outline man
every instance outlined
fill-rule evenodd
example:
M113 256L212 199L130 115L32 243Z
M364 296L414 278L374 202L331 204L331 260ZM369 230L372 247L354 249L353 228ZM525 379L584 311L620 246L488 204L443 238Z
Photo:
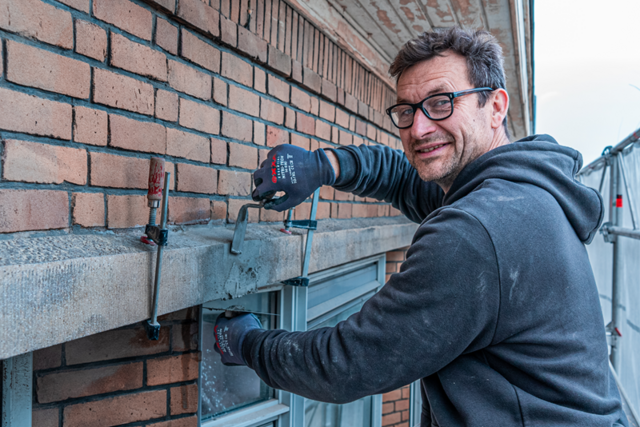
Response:
M299 333L263 330L251 315L217 321L216 337L224 363L249 365L268 385L317 400L341 404L369 395L391 391L421 378L423 398L422 426L628 426L609 368L605 332L597 290L584 245L592 240L603 218L603 204L598 193L574 181L582 162L579 152L560 146L548 135L532 136L510 144L506 124L508 103L500 46L490 34L453 29L426 33L404 45L389 70L397 79L398 103L387 111L400 131L404 153L380 146L362 146L310 152L288 145L276 147L256 175L254 199L270 199L266 206L280 211L299 204L320 184L389 202L420 225L400 271L359 312L335 327ZM277 190L287 193L282 198L271 198Z

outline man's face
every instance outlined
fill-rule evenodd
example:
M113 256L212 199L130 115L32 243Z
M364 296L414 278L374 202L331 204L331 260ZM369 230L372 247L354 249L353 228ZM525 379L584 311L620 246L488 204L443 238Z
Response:
M447 192L455 178L466 165L489 150L492 140L490 116L487 112L488 108L478 108L478 94L471 94L454 99L454 113L448 118L441 121L433 121L425 116L421 110L416 111L413 124L410 128L399 130L405 153L411 165L416 169L423 180L436 182ZM466 60L463 56L453 53L446 54L419 63L402 72L397 84L398 102L418 103L428 96L439 93L459 91L474 88L469 81Z

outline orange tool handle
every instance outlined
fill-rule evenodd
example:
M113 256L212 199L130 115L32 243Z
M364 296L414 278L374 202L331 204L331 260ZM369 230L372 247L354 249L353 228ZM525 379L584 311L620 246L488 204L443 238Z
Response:
M157 157L152 157L150 160L149 183L147 197L149 201L162 199L162 192L164 183L165 165L165 160L161 158Z

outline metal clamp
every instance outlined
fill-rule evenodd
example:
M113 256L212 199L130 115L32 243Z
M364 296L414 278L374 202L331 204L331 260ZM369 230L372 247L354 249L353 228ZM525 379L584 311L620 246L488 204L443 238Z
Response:
M284 280L282 283L286 285L297 286L309 286L309 280L308 276L311 252L313 236L317 226L316 216L320 189L318 188L313 195L313 200L309 220L297 221L292 221L289 219L284 222L286 228L288 222L290 227L296 227L295 223L301 225L299 228L304 228L308 229L301 276L295 278Z
M230 251L233 255L238 255L242 253L242 248L245 237L248 219L248 208L262 208L264 204L264 200L263 202L243 205L239 210Z
M317 220L290 220L288 219L284 221L285 229L294 228L304 229L311 230L317 230Z
M614 234L610 233L610 228L612 224L610 222L607 222L603 223L599 231L603 236L604 240L608 243L612 243L616 241L616 237Z
M147 224L145 228L145 233L149 239L150 239L154 242L159 246L166 246L168 241L168 229L163 229L155 225Z

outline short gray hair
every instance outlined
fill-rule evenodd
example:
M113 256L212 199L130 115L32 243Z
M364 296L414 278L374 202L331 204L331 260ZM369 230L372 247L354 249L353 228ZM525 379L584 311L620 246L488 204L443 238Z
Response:
M506 80L504 70L504 59L502 49L495 37L487 31L481 30L475 31L454 27L421 33L418 37L407 42L401 49L390 66L389 73L398 80L404 71L422 61L431 59L435 56L442 56L446 51L451 51L461 55L466 58L469 80L475 88L486 87L506 89ZM487 92L478 92L480 108L484 106L489 96ZM506 115L503 124L507 137L509 138Z

